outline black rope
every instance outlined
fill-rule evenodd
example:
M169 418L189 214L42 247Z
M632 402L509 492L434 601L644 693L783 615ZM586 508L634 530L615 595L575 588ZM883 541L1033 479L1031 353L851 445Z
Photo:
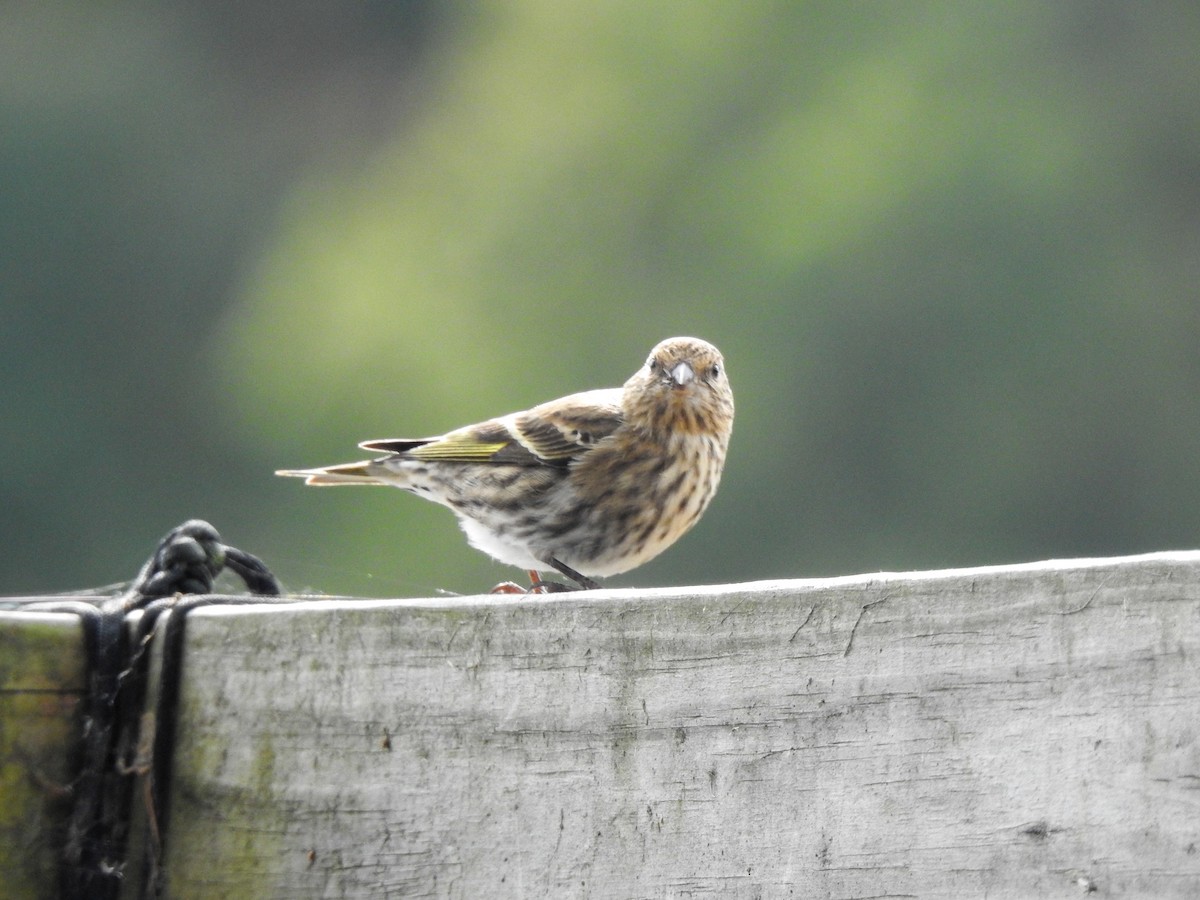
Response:
M20 603L19 609L78 614L83 632L89 676L78 776L72 785L72 810L63 841L60 893L69 900L115 900L123 882L132 806L132 775L148 779L146 816L148 821L145 894L161 895L160 863L164 849L176 714L182 670L184 624L191 609L214 604L281 602L281 586L260 559L223 543L214 527L200 520L191 520L169 531L139 573L129 590L118 597L99 597L94 603L81 600L41 600ZM169 613L161 635L162 649L158 695L153 714L143 714L152 635L162 613ZM255 597L212 597L215 580L225 568L239 576ZM133 640L128 640L127 615L142 610Z

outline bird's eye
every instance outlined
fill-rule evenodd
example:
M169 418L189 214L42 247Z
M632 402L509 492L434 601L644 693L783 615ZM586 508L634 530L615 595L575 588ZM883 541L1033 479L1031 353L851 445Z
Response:
M658 363L656 359L652 356L647 361L647 366L650 372L653 373L659 368Z
M721 373L721 366L717 364L713 364L709 369L708 373L710 379L715 379L719 377Z

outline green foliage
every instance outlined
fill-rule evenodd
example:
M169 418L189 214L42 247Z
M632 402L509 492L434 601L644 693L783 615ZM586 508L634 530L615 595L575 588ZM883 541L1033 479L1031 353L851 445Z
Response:
M342 34L343 69L326 60L315 76L279 51L260 64L286 90L277 95L247 59L266 33L241 23L245 54L219 58L210 21L152 19L133 35L91 23L93 38L130 45L101 70L100 109L124 110L129 133L110 134L112 164L154 208L121 218L123 190L66 159L30 163L33 147L86 144L105 117L66 121L53 111L71 82L52 78L3 114L23 127L0 148L12 184L43 183L54 190L24 196L34 222L85 217L56 248L68 273L14 290L19 327L37 329L36 300L85 307L89 284L106 287L104 321L75 307L9 357L22 411L38 423L38 444L101 434L66 478L17 433L19 479L5 525L50 534L36 555L14 557L5 578L22 589L121 578L165 528L194 515L209 517L230 541L265 556L290 586L373 595L476 590L511 574L465 547L448 513L393 491L310 491L269 477L271 469L355 460L358 439L426 435L582 388L620 384L660 337L693 332L724 349L739 406L727 478L704 522L673 551L620 583L736 580L1194 546L1200 442L1195 285L1200 12L1186 5L917 3L561 4L529 1L481 7L410 4L400 19L350 26L337 16L300 26ZM27 253L54 257L39 228L16 226L13 241ZM149 327L157 386L130 375ZM117 530L74 568L69 549L102 528ZM106 269L139 273L143 257L154 274L125 295ZM57 384L21 375L53 358L55 373L87 370ZM25 76L48 73L59 60L44 46ZM386 79L364 77L371 60L387 60ZM96 367L88 341L99 333L108 344ZM284 107L264 124L253 113L275 100ZM127 408L112 420L96 398ZM309 148L299 166L288 135Z

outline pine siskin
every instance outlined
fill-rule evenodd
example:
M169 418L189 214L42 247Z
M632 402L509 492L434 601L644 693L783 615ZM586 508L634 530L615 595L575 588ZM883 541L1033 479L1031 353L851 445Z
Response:
M731 432L735 404L719 350L697 338L675 337L656 345L645 365L620 388L584 391L434 438L365 441L360 447L388 454L378 459L307 470L280 470L278 475L304 477L310 485L370 484L395 486L444 505L454 511L471 544L499 561L527 569L537 588L547 589L536 570L550 566L587 589L599 586L591 579L625 572L652 559L671 545L698 521L718 487Z

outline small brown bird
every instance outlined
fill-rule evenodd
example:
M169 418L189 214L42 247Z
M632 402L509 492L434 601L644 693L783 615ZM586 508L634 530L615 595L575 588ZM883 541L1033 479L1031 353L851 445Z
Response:
M310 485L393 485L451 508L472 545L499 561L528 570L536 591L564 588L541 580L537 570L551 567L586 588L599 587L592 579L626 572L663 552L696 523L716 492L724 464L734 416L733 397L719 350L698 338L678 337L662 341L653 349L645 365L620 388L585 391L432 438L365 441L359 447L388 454L377 459L308 470L280 470L277 475L304 477ZM511 585L496 590L521 590Z

